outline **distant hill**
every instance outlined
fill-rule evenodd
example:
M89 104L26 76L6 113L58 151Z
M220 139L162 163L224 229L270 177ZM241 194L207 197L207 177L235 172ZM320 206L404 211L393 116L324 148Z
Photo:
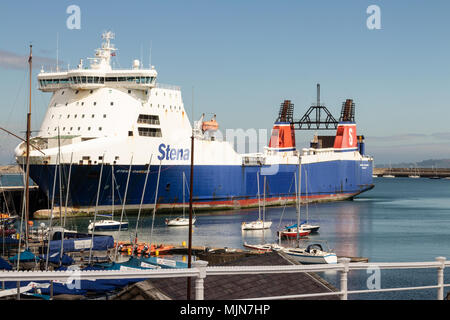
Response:
M376 167L383 168L389 168L390 166L393 168L406 168L413 167L413 168L417 166L419 168L450 168L450 159L430 159L428 160L424 160L420 162L414 163L409 163L405 162L393 164L392 165L386 164L382 164L378 165L377 163Z

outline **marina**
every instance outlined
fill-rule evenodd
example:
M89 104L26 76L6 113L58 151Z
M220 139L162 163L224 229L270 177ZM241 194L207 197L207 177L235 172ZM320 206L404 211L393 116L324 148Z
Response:
M6 32L0 45L0 169L0 302L13 311L30 301L76 301L93 303L104 319L107 311L117 312L111 301L135 301L138 310L163 311L166 318L277 318L292 316L336 317L339 311L334 306L352 306L335 300L382 301L450 300L450 152L446 102L450 100L447 63L450 52L445 25L450 4L370 3L357 5L326 0L315 2L223 2L219 1L101 2L50 5L19 0L0 5ZM373 308L373 301L369 307L385 314L388 308ZM86 316L87 308L78 308Z
M375 178L376 187L363 198L356 198L352 201L320 203L309 204L309 219L320 224L319 232L308 236L308 243L326 239L327 245L335 251L339 259L345 257L353 258L351 263L365 263L371 264L396 262L405 264L426 261L433 261L443 254L441 248L434 245L437 238L445 247L445 231L450 221L450 217L447 212L448 180L412 179L405 178L393 179ZM259 252L257 248L248 248L244 244L278 243L277 226L288 226L296 221L296 208L291 205L285 208L271 207L266 208L266 217L274 222L269 230L241 231L242 222L250 220L258 213L258 209L250 209L197 214L197 222L193 229L193 255L202 260L209 259L213 264L224 259L214 260L211 252L227 252L228 256L238 256L245 252ZM186 262L187 258L187 227L172 228L164 224L168 214L157 214L153 224L154 228L151 235L152 221L151 215L145 215L139 224L138 235L138 243L148 244L151 236L160 244L164 244L169 251L160 250L159 256ZM436 281L436 272L419 272L412 270L384 270L381 274L381 287L402 286L406 287L411 285L408 279L414 277L416 284L431 285ZM362 293L358 295L349 295L348 299L436 299L436 289L426 289L407 292ZM133 234L137 216L132 214L128 219L131 229L119 232L115 231L98 234L114 236L114 240L132 245L131 239ZM364 269L351 271L348 275L350 290L358 290L365 287L368 276ZM67 218L67 228L86 232L89 222L89 217ZM340 273L320 272L316 273L334 288L339 288ZM127 250L123 250L120 256L122 261L126 261L130 255ZM295 240L282 240L282 245L288 246L296 242ZM410 232L418 227L423 231L419 235ZM395 246L394 250L385 250L386 246ZM436 220L440 222L439 228L435 227ZM302 205L302 213L307 209ZM428 192L423 193L424 187Z

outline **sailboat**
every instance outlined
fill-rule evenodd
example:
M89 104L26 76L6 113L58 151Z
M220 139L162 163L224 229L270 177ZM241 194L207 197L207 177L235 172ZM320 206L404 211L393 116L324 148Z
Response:
M384 178L395 178L395 176L391 174L392 170L391 164L389 168L388 174L383 175Z
M297 223L289 226L287 226L282 230L278 232L279 237L295 238L304 237L310 234L312 230L308 230L304 228L300 221L301 193L301 163L299 163L299 169L298 188L296 191L296 200L297 204L296 208L297 214ZM296 187L297 185L297 179L295 174L294 176L296 183ZM300 228L298 228L298 225L300 225Z
M305 248L300 248L300 234L302 229L300 223L300 209L301 205L300 201L301 189L301 159L299 156L299 168L298 191L298 198L297 203L298 207L297 212L297 225L300 225L301 228L295 227L296 231L297 245L296 247L285 247L280 250L288 255L292 257L299 262L303 264L332 264L337 263L337 255L329 250L325 250L320 243L314 243L309 245Z
M185 188L188 187L186 181L185 174L184 171L182 175L183 177L183 215L182 217L178 217L174 219L166 219L165 221L168 227L169 226L189 226L189 218L185 218L185 205L184 207L185 199ZM192 219L192 224L196 223L196 219L194 216Z
M303 230L308 230L312 233L318 232L318 231L320 227L319 225L312 225L308 223L309 218L308 209L308 202L307 197L308 191L307 187L308 185L307 172L305 169L305 174L306 192L306 221L305 223L301 223L301 226Z
M417 165L415 165L414 172L413 174L408 176L410 178L420 178L420 176L418 170Z
M264 175L264 191L263 212L263 219L261 219L261 211L260 200L259 179L259 170L257 173L258 196L258 220L249 222L242 222L242 223L241 227L242 231L247 230L259 230L268 229L271 227L272 223L271 221L265 221L265 198L266 182L266 178Z
M93 230L94 229L97 231L110 231L122 229L127 230L128 228L128 222L122 222L114 220L114 193L115 183L114 170L114 166L112 166L112 174L111 181L112 191L112 210L111 215L102 214L98 214L98 216L105 217L110 217L110 219L106 219L94 222L91 222L88 227L89 232Z
M434 176L428 177L431 179L441 179L441 177L437 175L437 171L436 167L432 166L432 168L434 171Z

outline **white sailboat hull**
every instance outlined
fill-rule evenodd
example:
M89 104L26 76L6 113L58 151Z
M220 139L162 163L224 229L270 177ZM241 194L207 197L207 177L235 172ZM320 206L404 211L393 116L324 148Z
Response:
M166 222L167 226L189 226L189 219L187 218L183 218L179 217L171 220L167 220ZM193 225L196 221L196 218L192 218L192 223Z
M128 229L128 222L120 222L112 220L101 220L94 223L93 222L89 224L88 229L91 232L94 228L99 231L102 230L117 230L119 229L124 230Z
M272 223L273 222L269 221L255 220L257 221L247 222L243 222L241 228L243 230L259 230L268 229L271 227Z
M336 254L331 252L327 252L309 253L302 249L295 249L287 248L282 251L284 252L299 262L303 264L337 264L337 258Z

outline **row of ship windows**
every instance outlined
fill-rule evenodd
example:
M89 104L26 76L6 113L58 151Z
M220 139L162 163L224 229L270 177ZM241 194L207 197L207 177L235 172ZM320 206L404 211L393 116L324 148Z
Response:
M85 118L85 114L83 114L82 113L81 118ZM93 114L92 113L91 118L94 118L95 116L95 114ZM105 118L108 116L105 114L103 114L103 118ZM72 117L77 118L78 115L76 114ZM59 119L63 118L62 117L61 113L59 116ZM67 119L71 118L70 117L70 113L68 116L67 114ZM55 115L52 115L51 119L53 119Z
M161 129L159 128L152 128L138 127L138 130L139 136L154 137L162 137ZM133 131L129 131L128 135L133 137ZM74 127L70 127L70 129L68 129L68 132L72 131ZM65 131L67 127L63 127L61 131ZM98 127L98 131L102 131L102 127ZM91 127L88 127L87 130L91 132ZM80 131L82 127L78 127L77 130ZM55 131L59 128L55 126L54 131ZM50 129L50 127L48 127L48 132Z
M71 128L66 131L70 131L69 132L73 130L73 127L69 127ZM102 127L98 127L98 131L102 131ZM63 126L62 131L65 131L66 129L66 127L64 127ZM77 130L80 131L81 129L81 127L78 127ZM90 131L91 129L91 127L88 127L87 130ZM59 128L57 127L55 127L54 130L55 131ZM47 130L50 131L50 127L49 126Z
M174 106L170 105L170 110L176 110L174 111L181 110L181 106ZM96 106L97 104L97 102L93 102L93 106ZM110 106L113 106L114 104L114 102L110 102ZM80 105L80 104L79 100L76 104L77 106ZM57 105L56 101L54 104L54 107L58 106ZM81 107L82 106L84 106L84 102L81 102ZM167 107L164 105L162 105L163 109L164 109ZM68 106L68 104L66 101L65 106ZM160 104L158 104L157 107L160 108ZM151 105L150 103L150 107L153 107L152 103Z
M40 86L44 87L48 85L59 84L103 84L107 82L124 82L140 84L147 84L154 83L157 77L106 77L84 76L73 76L73 77L53 79L49 79L39 80Z
M97 102L93 102L93 106L96 106L97 104ZM110 106L113 106L114 104L114 102L110 102ZM54 104L54 107L58 106L57 105L56 101ZM81 107L82 106L84 106L84 102L81 102ZM80 103L80 102L76 102L77 107ZM68 106L68 104L66 101L65 106Z
M158 115L152 115L140 114L137 121L138 123L149 124L159 125L160 124L159 117ZM83 114L82 113L81 118L85 118L85 114ZM91 118L95 118L95 114L93 114L92 113ZM103 118L105 118L108 116L105 114L103 114ZM69 119L71 115L69 115L71 114L67 115L67 119ZM72 117L77 118L78 115L76 114ZM63 115L59 115L59 119L61 119ZM55 115L52 115L51 119L52 118L53 119Z

